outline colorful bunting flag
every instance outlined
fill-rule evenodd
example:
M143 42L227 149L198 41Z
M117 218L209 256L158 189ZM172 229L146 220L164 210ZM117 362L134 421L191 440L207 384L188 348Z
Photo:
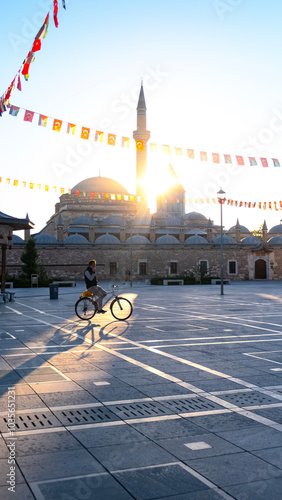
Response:
M218 163L219 165L220 161L219 154L217 153L212 153L213 159L213 163Z
M269 167L268 162L266 158L261 158L260 157L261 161L263 167L268 167L268 165Z
M175 154L178 156L182 156L182 148L175 147Z
M43 24L40 29L35 38L36 39L42 40L43 39L46 37L49 23L49 13L48 13Z
M239 165L244 165L244 160L242 156L236 156L238 166Z
M19 112L20 108L16 106L14 106L12 105L10 109L9 114L11 114L13 116L17 116Z
M144 145L143 141L137 140L136 141L136 150L143 151L143 147Z
M75 134L76 126L75 124L69 123L68 124L67 129L67 133L73 135Z
M90 129L91 128L83 127L82 126L81 137L83 139L89 139Z
M232 164L231 156L230 155L224 154L225 163L228 164Z
M20 79L20 75L18 75L17 85L17 89L20 91L22 91L21 80Z
M60 132L62 124L62 120L54 119L53 124L53 128L51 128L55 131L56 131Z
M189 159L194 159L194 150L191 149L187 149L187 154Z
M122 137L122 147L125 147L129 148L130 143L130 139L127 137Z
M278 159L274 159L272 158L274 166L275 167L280 167L280 163Z
M56 0L54 0L53 5L54 3L54 10L53 15L55 27L57 28L59 24L58 23L57 15L58 11L58 1Z
M32 51L33 53L40 50L41 48L41 40L39 39L35 39L33 45Z
M167 145L163 145L163 150L165 154L170 154L170 147Z
M200 160L203 161L207 161L207 152L200 151Z
M34 112L27 110L26 109L25 114L23 120L25 121L32 122L34 116Z
M249 161L251 166L256 166L257 164L256 158L252 157L249 157Z
M114 134L108 133L108 139L107 144L110 145L115 146L116 140L116 135Z
M150 149L152 152L156 152L157 150L157 144L153 143L150 143Z
M47 126L48 117L44 115L40 114L39 115L38 125L40 126L45 127Z
M102 143L104 134L104 132L96 130L95 137L95 141L98 142Z

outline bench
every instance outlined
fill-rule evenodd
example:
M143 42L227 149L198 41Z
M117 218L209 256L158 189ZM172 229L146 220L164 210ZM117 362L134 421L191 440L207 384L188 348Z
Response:
M184 285L184 280L180 279L170 279L166 280L163 280L163 285L168 285L170 283L174 283L180 285Z
M63 285L68 286L72 286L72 287L76 286L76 282L74 281L53 281L52 284L57 284L58 286Z
M221 284L221 280L220 278L218 279L212 279L211 282L212 285L219 285ZM230 280L226 279L223 279L223 284L226 285L230 284Z
M8 285L9 288L13 288L13 282L6 282L5 285L5 289Z

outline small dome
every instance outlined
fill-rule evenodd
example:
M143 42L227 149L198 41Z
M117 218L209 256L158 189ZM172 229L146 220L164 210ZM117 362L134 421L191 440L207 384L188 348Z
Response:
M181 219L177 217L173 216L171 216L165 220L165 226L178 226L182 225Z
M222 239L223 243L223 245L232 245L237 244L236 240L233 238L224 234ZM221 236L217 236L213 241L213 244L218 245L222 244L221 243Z
M235 233L236 231L236 229L240 228L241 233L245 233L250 234L250 231L245 226L241 225L237 225L230 227L227 231L227 233Z
M113 215L108 217L107 217L101 221L101 225L104 226L125 226L125 221L123 217L115 215Z
M187 220L194 220L192 221L201 220L203 222L208 222L208 219L202 214L194 211L189 213L188 213L183 216L184 219Z
M119 244L121 243L119 239L115 236L111 235L107 233L98 237L95 241L95 246L96 244L98 245L102 244L107 245L115 244Z
M135 235L131 237L130 237L126 240L126 244L129 245L132 243L133 244L144 245L150 244L151 246L151 243L148 238L145 237L140 235Z
M243 245L250 246L256 246L262 243L260 239L254 236L249 236L244 238L243 238L240 243Z
M18 243L24 243L24 240L20 237L17 235L13 234L13 244Z
M185 245L203 245L209 244L207 240L201 236L199 235L195 235L190 237L185 240Z
M156 240L156 244L161 245L171 245L180 244L179 240L175 237L167 234L160 237Z
M140 225L150 226L151 224L152 219L153 218L144 216L145 217L135 217L137 218L133 219L132 224L134 226L142 226Z
M88 216L80 216L70 222L70 226L75 225L75 226L84 225L89 225L87 226L95 225L95 221L92 217Z
M278 224L280 225L277 225L273 227L269 230L268 234L282 234L282 225Z
M276 236L271 238L266 242L271 246L276 245L282 246L282 236Z
M78 190L82 192L85 191L88 193L93 192L101 193L124 194L129 194L127 190L118 182L112 179L104 177L98 176L99 177L94 177L86 179L80 182L71 189L71 194L74 194Z
M89 241L84 236L77 234L69 236L64 240L64 244L89 244Z
M185 231L185 235L206 235L208 234L204 231L197 229L186 229Z
M53 237L51 235L45 234L38 234L34 236L34 237L36 244L57 244L57 240Z

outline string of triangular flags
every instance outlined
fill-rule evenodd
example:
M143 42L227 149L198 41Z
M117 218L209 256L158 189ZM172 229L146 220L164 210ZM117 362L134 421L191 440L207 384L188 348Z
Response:
M49 11L42 25L34 39L33 43L31 48L19 69L16 75L9 86L3 94L0 99L0 117L6 111L9 104L10 98L16 87L20 91L22 91L21 78L21 74L27 82L29 78L30 64L34 62L35 58L34 54L41 50L41 40L45 38L47 34L49 23L49 19L50 11ZM53 16L55 27L57 28L59 24L58 21L58 0L53 0ZM62 0L62 4L64 9L66 9L65 0Z
M140 140L135 140L126 136L122 136L112 133L108 133L89 127L79 125L59 119L50 116L13 105L9 105L9 113L13 116L18 116L21 109L23 112L23 121L32 123L36 115L38 116L38 126L45 127L51 122L52 131L60 132L64 131L68 134L78 136L83 139L92 139L96 142L106 145L113 146L120 146L128 149L133 145L138 150L144 150L144 141ZM281 165L278 158L252 157L245 157L241 155L237 155L214 153L209 153L205 151L196 151L196 150L149 142L149 152L162 152L168 155L174 154L177 156L182 156L192 160L199 160L205 163L209 162L215 164L231 165L234 163L240 166L257 166L268 167L272 165L279 168Z
M105 193L76 190L73 194L71 189L47 184L8 178L0 177L0 186L6 185L12 187L23 188L35 191L39 191L47 193L53 193L73 195L77 197L113 200L120 201L140 202L144 199L140 196L129 194L118 194L109 192ZM247 208L254 208L268 210L282 211L282 201L261 201L249 202L230 199L223 199L222 202L232 207ZM184 198L182 203L187 203L188 205L205 204L214 204L221 203L221 200L216 198ZM180 199L175 199L173 198L169 199L164 197L162 200L166 203L180 203Z

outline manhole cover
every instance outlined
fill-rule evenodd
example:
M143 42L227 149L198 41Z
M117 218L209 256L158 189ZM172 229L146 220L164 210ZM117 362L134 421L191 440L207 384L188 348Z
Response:
M191 412L210 411L221 408L223 407L214 402L198 396L192 398L171 400L163 401L163 404L169 408L169 409L175 413Z
M43 412L30 413L22 414L16 414L15 423L9 422L7 417L2 417L1 419L0 430L3 432L13 431L30 430L47 428L60 426L60 423L48 410Z
M165 415L166 414L170 414L171 412L161 404L154 402L148 402L144 403L123 404L111 406L112 411L114 411L121 419L136 418Z
M259 392L253 391L251 392L241 392L237 393L221 394L220 397L222 399L240 407L262 405L276 403L279 401L272 397L271 397Z
M61 422L62 424L67 426L71 425L86 424L104 422L117 420L117 416L115 414L105 407L101 407L97 408L87 408L68 410L62 410L54 412L57 417Z

